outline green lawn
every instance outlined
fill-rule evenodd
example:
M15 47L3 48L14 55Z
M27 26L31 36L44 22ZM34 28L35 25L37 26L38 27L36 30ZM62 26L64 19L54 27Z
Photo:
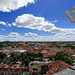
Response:
M42 67L40 66L45 64L42 63L33 63L32 66L37 66Z
M29 75L29 72L23 72L24 75Z

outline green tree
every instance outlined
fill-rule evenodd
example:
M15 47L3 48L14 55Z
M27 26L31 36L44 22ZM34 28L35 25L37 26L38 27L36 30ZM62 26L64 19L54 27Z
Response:
M43 54L39 52L38 55L39 57L43 57Z
M0 58L3 59L5 58L6 54L1 52L0 53Z
M0 59L0 64L2 61L2 59Z
M72 64L73 62L72 57L70 60L69 57L67 53L64 53L58 52L54 57L55 60L61 60L67 63Z
M12 56L12 61L15 63L17 61L17 57L15 55L13 58Z
M17 55L16 58L17 56L17 60L21 58L21 55Z
M10 64L11 63L10 59L7 64Z
M11 57L14 57L15 56L15 52L12 52L11 55Z
M24 55L24 53L21 53L21 57L25 56Z
M6 64L7 64L7 60L3 60L3 63Z
M29 66L29 59L26 59L24 60L25 66Z

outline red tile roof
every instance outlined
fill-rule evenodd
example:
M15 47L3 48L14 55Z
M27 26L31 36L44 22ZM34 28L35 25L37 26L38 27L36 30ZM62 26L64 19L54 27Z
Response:
M55 61L50 63L45 64L49 66L50 71L47 72L46 75L52 75L50 74L55 73L63 70L63 69L71 67L72 66L68 64L60 60L59 61Z
M46 51L48 50L43 50L40 52L44 55L49 55L47 56L56 55L56 52Z

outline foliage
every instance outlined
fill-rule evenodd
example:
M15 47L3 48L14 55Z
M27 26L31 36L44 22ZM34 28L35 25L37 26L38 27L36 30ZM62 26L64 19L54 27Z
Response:
M3 60L3 63L6 64L7 64L7 60Z
M14 57L15 56L15 52L12 52L11 55L11 57Z
M75 49L75 46L68 44L67 43L66 47L71 47L71 49Z
M45 71L41 71L41 75L43 75L47 73Z
M39 52L40 53L29 53L29 52L26 54L23 53L17 54L14 52L11 53L11 58L7 63L7 64L10 64L11 62L15 62L14 63L19 60L23 63L21 64L24 65L28 66L30 62L30 61L34 61L35 57L43 57L43 54ZM4 62L5 64L6 62L5 60Z
M11 63L10 59L7 64L10 64Z
M1 52L0 53L0 58L3 59L5 58L6 54Z
M38 57L43 57L43 54L39 52L38 53Z
M2 61L2 59L0 59L0 64Z
M40 66L45 64L42 63L34 63L30 65L34 66Z
M72 64L73 62L72 58L69 58L68 54L66 53L64 53L58 52L54 57L55 60L61 60L69 64Z
M0 44L0 48L5 47L1 44Z
M28 52L27 55L31 57L43 57L43 54L39 52L40 53L34 53Z
M15 63L17 61L17 57L15 55L13 58L12 56L12 61Z
M26 59L24 60L25 66L29 66L29 59Z

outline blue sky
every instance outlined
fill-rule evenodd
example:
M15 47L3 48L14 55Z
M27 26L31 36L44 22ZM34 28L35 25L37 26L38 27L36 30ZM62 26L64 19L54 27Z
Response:
M66 13L67 10L71 11L75 9L72 8L75 6L75 1L69 0L27 0L29 1L25 0L15 0L17 1L13 0L0 0L0 41L75 41L75 23L71 23L69 19L67 18ZM74 16L73 14L72 16Z

